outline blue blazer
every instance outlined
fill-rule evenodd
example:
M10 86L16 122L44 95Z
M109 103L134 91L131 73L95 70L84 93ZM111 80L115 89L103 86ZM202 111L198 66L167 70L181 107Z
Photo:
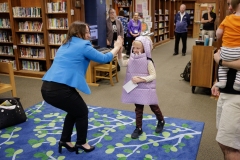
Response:
M86 82L85 76L90 60L100 63L106 63L112 60L114 55L110 52L104 54L100 52L93 48L90 42L91 41L81 39L81 38L76 37L72 37L71 40L59 48L54 59L53 63L42 79L44 81L48 81L60 83L76 88L84 93L89 94L91 93L90 89Z

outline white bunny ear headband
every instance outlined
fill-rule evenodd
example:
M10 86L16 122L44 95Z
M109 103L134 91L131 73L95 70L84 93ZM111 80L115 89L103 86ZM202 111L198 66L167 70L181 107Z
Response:
M143 32L140 34L143 36L151 36L155 34L152 32L151 33L147 31Z

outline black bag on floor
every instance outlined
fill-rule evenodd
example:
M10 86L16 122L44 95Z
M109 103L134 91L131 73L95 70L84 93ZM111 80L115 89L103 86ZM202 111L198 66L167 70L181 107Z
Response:
M13 98L0 98L0 129L6 128L26 121L27 119L26 115L19 98L15 98L15 97ZM12 106L9 106L10 105Z
M191 61L189 61L186 66L183 72L183 73L180 74L180 77L184 78L184 80L189 82L190 80L191 66Z

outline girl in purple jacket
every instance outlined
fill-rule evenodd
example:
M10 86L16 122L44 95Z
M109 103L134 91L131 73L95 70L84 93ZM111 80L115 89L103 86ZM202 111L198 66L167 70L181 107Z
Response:
M124 83L125 84L131 80L134 83L139 85L134 89L128 93L123 89L122 96L122 103L134 103L136 108L135 107L136 119L136 128L132 134L131 137L134 139L138 138L143 132L142 128L142 124L143 112L144 105L149 105L151 109L157 117L158 123L155 132L158 133L162 132L165 123L164 118L160 109L158 105L158 99L156 91L156 73L154 65L151 59L152 41L148 36L139 36L133 42L132 46L132 51L129 60L123 60L122 55L118 53L119 62L120 66L127 66L127 70L126 77Z

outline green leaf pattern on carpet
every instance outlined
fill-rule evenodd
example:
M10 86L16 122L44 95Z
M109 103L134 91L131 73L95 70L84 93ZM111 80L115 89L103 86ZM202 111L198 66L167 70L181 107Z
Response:
M131 138L131 131L123 137L122 141L116 143L108 146L104 149L106 154L114 154L117 149L123 148L123 152L115 155L118 160L125 160L133 154L138 154L142 151L147 150L152 146L157 147L163 142L167 142L168 140L177 139L177 142L174 144L166 144L162 146L162 147L166 153L175 152L186 147L186 144L182 142L182 139L190 140L196 134L201 134L201 132L192 130L188 124L182 124L182 126L176 125L175 123L167 124L166 122L165 127L163 132L159 134L155 133L155 126L151 124L146 125L154 132L150 134L143 133L137 140ZM102 114L102 115L97 112L97 107L89 107L89 112L94 113L94 117L89 118L89 129L91 130L95 129L97 131L92 134L92 138L87 140L98 148L103 148L102 140L111 141L113 138L110 133L119 132L120 135L121 130L125 130L127 125L132 125L134 129L135 119L132 118L125 115L120 111L114 109L114 114L110 116L106 114ZM59 123L63 123L66 114L52 113L45 114L43 118L35 117L36 114L42 112L44 106L40 104L35 106L35 110L27 113L28 119L33 119L36 126L34 129L35 139L29 139L28 142L33 148L37 148L46 143L51 146L55 146L59 141L54 137L54 133L55 134L61 135L62 125L64 124L59 125ZM9 145L14 143L14 138L17 138L19 136L17 132L23 129L20 127L8 127L4 132L0 131L2 139L3 138L7 140L0 145ZM61 155L56 157L56 151L49 150L44 153L42 152L38 152L34 154L34 158L39 158L43 160L52 159L62 160L67 157ZM21 156L25 151L21 149L16 150L12 148L5 149L5 157L12 157L12 159L17 159L16 155ZM146 154L143 160L158 159L155 155ZM143 116L143 121L154 119L156 118L151 115L146 115L148 116ZM132 141L140 141L143 143L135 145L128 143ZM181 134L178 134L184 131L188 131ZM74 136L76 133L76 129L73 134ZM170 129L170 127L174 127L174 129ZM151 139L155 137L155 140Z

